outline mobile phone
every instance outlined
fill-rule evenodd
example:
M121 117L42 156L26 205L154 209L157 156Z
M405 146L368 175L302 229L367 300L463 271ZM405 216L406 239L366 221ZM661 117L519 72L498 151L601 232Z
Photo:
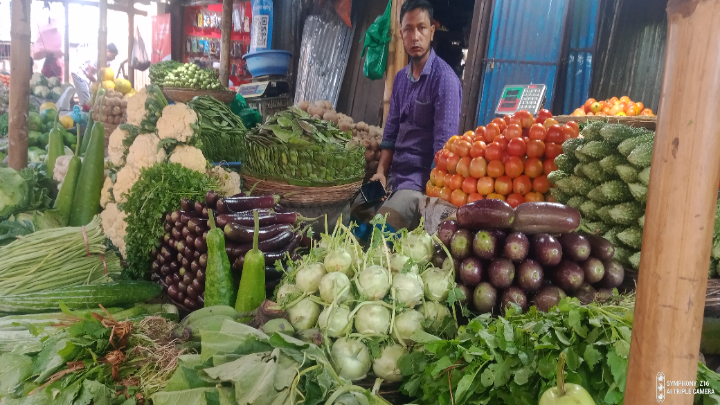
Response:
M361 192L365 201L370 203L375 202L381 201L386 195L386 191L381 182L377 180L366 183L361 186Z

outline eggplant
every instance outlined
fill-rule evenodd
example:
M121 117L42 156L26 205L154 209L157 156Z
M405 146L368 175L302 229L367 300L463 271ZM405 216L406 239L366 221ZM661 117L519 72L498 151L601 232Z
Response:
M200 266L198 262L193 260L190 264L190 268L193 273L197 272L200 268Z
M167 223L167 221L164 225L164 229L166 232L170 232L174 228L172 223Z
M548 234L539 234L533 236L531 247L534 258L536 260L543 266L554 266L559 264L562 259L563 253L561 244L552 236Z
M152 262L151 267L154 273L155 272L159 272L161 266L157 260L156 260Z
M171 227L171 234L174 239L178 240L182 237L182 232L173 227L172 229ZM183 229L185 229L184 227Z
M577 298L582 304L586 305L594 301L595 301L595 296L597 292L592 286L586 283L584 283L574 292L573 297Z
M520 288L527 293L533 293L539 290L543 286L544 278L544 272L539 263L531 259L526 259L518 266L517 273L517 283Z
M179 230L183 230L181 229L185 226L184 225L182 222L178 221L177 221L174 223L175 227Z
M264 226L278 224L294 224L298 221L298 216L296 212L286 213L278 213L268 209L262 209L258 211L260 226ZM253 210L238 213L217 215L216 224L219 227L223 227L230 223L246 226L254 226L254 221Z
M194 202L190 200L187 198L182 198L181 201L181 207L183 211L193 211L194 209Z
M458 270L459 278L464 286L472 288L479 284L483 278L483 266L482 262L478 259L474 257L469 257L464 260L461 264Z
M198 260L198 263L202 269L206 268L207 262L207 254L201 254Z
M208 229L207 220L208 219L196 217L198 218L191 218L187 225L188 229L193 233L197 235L201 235L204 231ZM202 227L202 230L198 229Z
M483 199L466 204L458 208L456 216L458 225L461 229L466 229L476 231L486 228L509 228L513 226L515 217L515 213L512 207L507 203L501 200L493 199Z
M557 306L562 299L567 297L564 291L556 286L550 285L542 288L535 296L532 301L538 310L544 312L548 312L552 307Z
M229 197L218 199L216 207L219 214L228 214L250 210L265 208L274 208L279 201L279 196L268 195L266 196L251 196Z
M490 264L487 270L489 282L495 287L499 289L508 288L512 283L515 277L515 267L510 260L503 258L495 258Z
M468 257L472 254L473 236L469 230L465 229L458 229L452 237L450 245L450 251L453 257L459 260L463 260Z
M170 297L174 299L177 299L179 291L176 285L170 285L168 288L167 292Z
M176 221L172 221L172 217L171 219L172 213L170 212L165 215L165 222L168 223L173 223Z
M174 261L170 263L169 266L171 272L177 272L180 267L180 264L177 264L179 263Z
M510 302L516 304L521 307L522 312L526 312L528 308L528 300L526 295L521 288L513 287L508 287L503 293L501 300L501 308L505 313L511 306Z
M280 271L277 270L274 265L270 265L272 266L266 266L265 269L265 277L266 283L269 281L273 281L281 279L284 273Z
M252 243L254 237L255 231L254 227L250 227L232 223L225 225L224 230L225 236L232 241L240 243ZM292 226L288 224L279 224L277 225L272 225L260 228L258 231L258 240L263 241L271 238L283 232L292 230Z
M156 282L160 280L161 278L161 276L157 273L152 273L151 276L151 281Z
M172 275L167 275L163 280L167 286L171 286L174 285Z
M197 300L197 295L195 299L191 298L188 294L188 297L185 298L182 304L190 310L195 310L199 308L200 308L200 306Z
M597 283L602 280L605 274L605 269L604 265L602 261L593 257L591 257L586 260L580 264L584 272L584 278L585 282L589 284L593 284Z
M171 220L176 223L180 222L181 212L180 210L176 210L171 213Z
M603 261L611 260L614 257L615 249L612 243L601 236L582 233L588 240L590 244L591 248L591 255Z
M191 283L190 285L187 286L186 294L188 295L188 299L192 299L193 300L197 297L197 293L193 287Z
M162 264L160 268L160 273L164 276L168 276L172 274L170 267L168 264Z
M204 253L208 252L207 251L207 246L206 239L203 237L196 237L194 243L195 250Z
M578 233L573 233L562 234L558 239L563 249L563 255L567 258L574 261L579 262L587 260L591 252L591 245L588 239L584 236Z
M497 303L497 289L487 282L479 283L474 290L472 298L475 311L480 314L488 313L492 313Z
M526 235L518 232L509 234L505 241L504 252L504 256L514 262L522 262L527 256L529 252L529 241Z
M288 245L288 244L298 235L289 230L281 233L269 239L267 239L258 243L258 250L265 252L279 251ZM247 243L245 244L233 244L232 252L235 258L245 255L248 251L252 249L253 243ZM227 246L231 243L226 243L226 253L227 251Z
M608 289L612 289L620 286L624 279L624 267L616 260L608 260L603 262L605 273L602 279L597 283L597 287Z
M211 210L207 207L204 207L202 211L202 216L203 218L208 219L209 217L209 210Z
M194 260L198 260L200 258L201 254L200 252L196 251L194 251L193 256L194 254L193 258Z
M173 254L170 249L166 248L168 247L163 246L161 249L160 253L166 260L171 258L173 255Z
M553 270L553 283L568 293L573 293L584 283L584 270L576 263L568 260L564 260Z
M185 242L187 246L193 246L195 243L195 239L196 237L190 234L186 236L185 241Z
M460 229L456 220L445 220L439 225L437 233L438 239L448 248L450 248L453 235Z
M201 294L203 291L204 293L204 283L200 283L200 281L196 278L197 279L193 280L192 285L193 290L198 294Z
M182 281L178 283L178 290L184 293L186 292L187 287L186 283L185 285Z
M528 202L518 205L515 209L515 220L512 225L513 231L529 234L547 233L554 234L560 234L569 233L575 231L580 225L581 216L578 210L560 203L546 202Z
M219 197L219 195L213 190L211 190L206 193L205 202L210 209L214 209L216 208L216 204Z
M184 257L188 260L194 260L195 251L194 250L194 245L193 248L187 247L185 247L183 251Z
M194 210L198 213L202 213L204 207L205 209L206 207L206 205L201 202L195 202L194 206Z
M185 211L181 211L180 218L180 222L186 225L189 221L191 218L195 218L200 216L202 214L192 211L187 212Z
M187 269L184 267L180 267L177 273L179 275L177 276L183 277L188 273Z
M166 261L164 257L160 254L158 253L156 257L156 259L160 265L162 265L166 263ZM169 261L168 262L169 264Z
M501 250L504 240L504 235L500 231L492 230L480 230L475 235L472 242L472 250L475 256L484 260L493 260Z
M196 280L204 286L205 281L206 277L205 273L203 270L199 270L196 274Z
M180 266L186 269L190 267L191 260L190 262L187 257L183 257L180 263Z
M190 229L187 226L182 228L181 233L182 237L185 238L191 234L191 233Z

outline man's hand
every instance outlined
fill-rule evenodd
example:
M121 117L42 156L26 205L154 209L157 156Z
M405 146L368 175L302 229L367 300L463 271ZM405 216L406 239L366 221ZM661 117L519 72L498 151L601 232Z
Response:
M377 172L376 174L371 177L369 181L380 181L384 188L388 187L387 186L387 181L386 177L383 173Z

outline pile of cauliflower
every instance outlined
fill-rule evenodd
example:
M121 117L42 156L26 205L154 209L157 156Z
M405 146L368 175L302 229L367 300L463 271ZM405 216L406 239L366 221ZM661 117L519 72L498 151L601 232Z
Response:
M239 174L226 171L220 167L210 167L201 150L190 144L196 134L194 129L197 122L197 114L185 104L180 103L164 107L154 132L127 125L118 126L111 134L108 141L108 155L112 165L111 174L105 178L101 194L101 205L104 210L101 214L102 225L106 235L118 249L125 259L126 247L125 243L127 214L120 209L119 204L126 202L128 193L140 177L141 170L162 162L178 163L187 168L216 178L221 186L220 190L215 190L221 195L233 195L241 192L240 187L241 180ZM145 91L143 89L128 100L128 124L135 124L131 116L145 116L145 112L132 111L140 106L132 100Z
M48 100L57 101L66 89L72 85L68 83L63 84L59 78L55 77L46 78L42 73L37 73L37 72L32 75L29 83L32 94L37 97Z

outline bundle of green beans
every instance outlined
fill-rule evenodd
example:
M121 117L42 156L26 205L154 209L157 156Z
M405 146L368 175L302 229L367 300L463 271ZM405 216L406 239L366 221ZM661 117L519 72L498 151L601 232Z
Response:
M72 286L105 283L110 281L121 273L122 269L119 259L113 252L106 252L105 236L100 225L100 220L97 215L85 228L75 227L54 228L38 231L0 248L0 296L35 292Z
M246 129L242 122L241 118L233 113L228 106L212 97L208 96L196 96L188 105L198 114L197 130L198 146L202 151L205 158L212 162L236 162L241 160L244 140Z

